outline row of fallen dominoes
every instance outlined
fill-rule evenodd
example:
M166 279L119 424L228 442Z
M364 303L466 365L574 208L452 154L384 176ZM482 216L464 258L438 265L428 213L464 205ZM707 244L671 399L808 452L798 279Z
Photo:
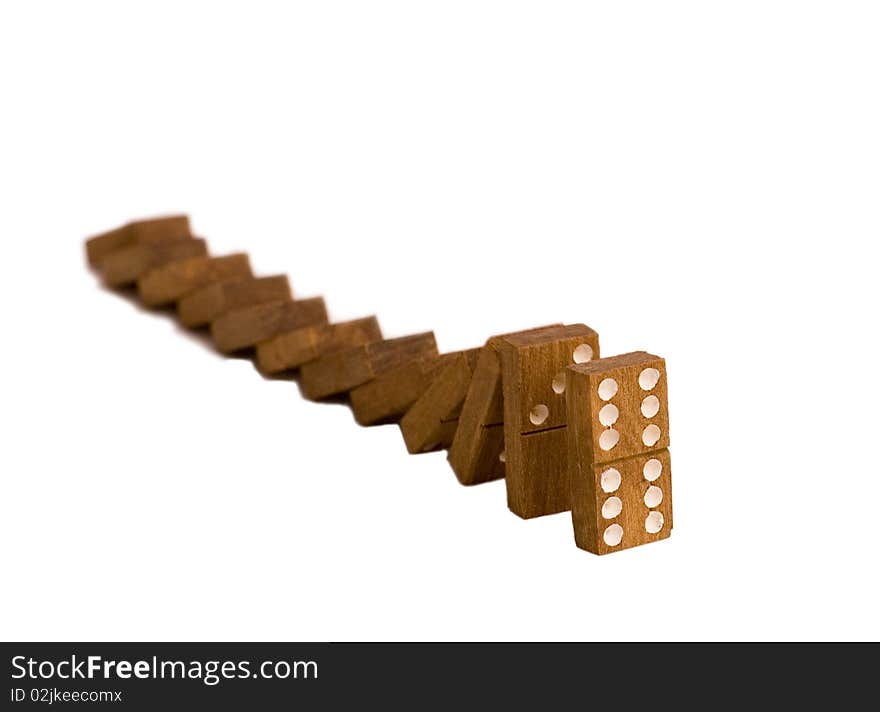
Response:
M192 235L188 217L179 215L132 222L86 241L87 260L110 288L136 287L140 301L149 308L175 306L180 323L191 329L207 328L220 353L251 353L263 374L298 377L304 394L311 400L347 397L360 425L398 423L410 454L448 449L448 460L460 483L470 485L505 478L509 509L527 519L571 510L577 546L599 555L669 537L672 518L666 372L664 359L642 351L601 359L598 334L588 326L558 324L492 337L480 348L440 354L432 332L385 339L375 316L331 324L322 298L295 299L286 276L254 277L246 254L210 255L205 241Z

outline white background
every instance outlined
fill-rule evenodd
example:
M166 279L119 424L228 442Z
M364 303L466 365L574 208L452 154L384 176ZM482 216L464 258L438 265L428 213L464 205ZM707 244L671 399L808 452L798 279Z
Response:
M2 305L0 623L3 639L877 639L880 503L877 287L880 169L880 10L873 2L474 2L168 3L6 2L0 11L0 301ZM492 334L558 321L588 323L600 332L604 355L644 348L668 358L676 528L669 541L599 558L575 548L568 514L524 522L506 510L504 483L459 487L442 454L408 457L396 427L359 428L346 407L304 402L293 383L263 381L247 361L220 359L164 316L148 314L100 287L83 262L82 239L132 218L185 210L216 254L245 249L261 274L287 272L298 296L324 295L335 320L377 313L390 337L433 328L443 351L477 346Z

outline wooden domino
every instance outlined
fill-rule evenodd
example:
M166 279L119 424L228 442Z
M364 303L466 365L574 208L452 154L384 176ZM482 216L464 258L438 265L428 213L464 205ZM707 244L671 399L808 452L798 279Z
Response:
M535 332L510 335L497 339L496 348L500 357L503 389L504 431L504 448L508 507L524 519L568 510L570 497L565 451L566 441L563 430L567 425L565 386L567 365L587 362L600 355L598 334L585 324L574 324Z
M498 341L508 335L538 333L561 326L556 324L509 334L501 335L490 338L480 353L473 371L467 394L461 408L457 426L448 453L448 461L460 483L470 485L489 481L503 477L505 472L503 430L504 415L501 379L501 366L496 350Z
M296 369L308 362L320 357L382 339L381 329L375 315L363 318L332 324L312 325L285 332L257 344L256 348L258 369L266 374L276 374Z
M170 263L149 271L138 280L138 293L143 304L150 307L158 307L172 304L196 290L216 282L239 278L252 277L248 255L241 253L217 257L195 257Z
M211 334L216 348L223 353L231 353L255 347L259 342L270 339L280 333L315 324L325 324L329 321L323 297L309 299L278 301L260 304L235 310L222 315L211 323Z
M178 317L182 324L190 328L196 328L208 325L213 321L232 311L269 302L292 300L292 294L288 279L285 275L239 279L211 284L187 295L178 302Z
M188 258L207 255L207 245L203 239L180 239L163 242L136 244L110 252L98 262L97 268L107 286L116 288L133 284L149 271L169 263Z
M669 452L669 428L666 367L663 358L644 352L634 352L571 367L567 370L566 397L568 414L567 453L574 530L577 546L596 554L604 554L666 538L672 530L671 462Z
M426 390L440 371L458 357L458 351L441 355L437 357L412 361L355 388L350 393L350 403L357 423L366 426L387 423L397 422Z
M434 332L425 333L373 342L327 355L303 365L300 370L300 381L305 397L314 400L344 394L361 385L410 361L438 356Z
M447 448L451 445L458 423L460 413L482 348L454 353L450 361L440 369L422 395L418 397L400 420L400 429L408 451L413 454Z
M188 215L173 215L157 218L131 222L110 231L88 238L85 243L88 263L93 267L97 267L105 257L118 250L135 246L181 240L192 239Z

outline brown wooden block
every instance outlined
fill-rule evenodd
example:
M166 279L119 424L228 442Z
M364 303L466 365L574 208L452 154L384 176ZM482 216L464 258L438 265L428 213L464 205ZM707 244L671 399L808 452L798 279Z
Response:
M311 399L320 399L345 393L410 361L437 356L437 349L433 331L420 334L374 342L321 357L302 366L300 372L300 380L304 394Z
M240 279L208 285L191 293L178 302L178 317L185 326L192 328L204 326L232 311L269 302L293 299L287 276L282 275L268 277Z
M254 347L260 342L270 339L280 333L315 324L325 324L328 318L323 298L317 297L303 300L270 302L232 311L213 321L211 325L211 332L216 348L223 353L230 353Z
M149 244L188 239L192 237L188 218L185 214L169 216L132 222L105 233L86 239L86 251L89 264L95 268L108 255L117 250L143 244Z
M515 446L511 447L505 424L504 451L508 505L514 513L524 518L531 518L568 510L570 506L570 494L567 455L567 427L560 427L542 431L532 431L517 437ZM531 473L531 477L518 477L519 472ZM524 490L511 494L511 489L518 486ZM511 506L512 501L517 508Z
M666 370L663 358L642 351L570 367L567 373L566 394L568 413L568 463L575 539L579 547L598 555L668 537L672 527L671 463L668 449L669 439Z
M479 354L465 400L462 406L454 436L448 454L448 460L459 481L463 484L468 485L489 481L503 476L503 469L497 465L503 449L503 438L500 428L493 427L502 425L504 420L500 362L495 347L499 339L513 334L491 337ZM531 333L556 328L562 325L557 324L514 333Z
M178 260L207 255L207 245L203 239L179 239L171 241L152 243L143 243L121 248L108 254L99 261L98 268L106 285L112 287L120 287L133 284L148 271Z
M501 372L500 363L491 338L478 358L458 420L458 424L448 454L448 460L460 483L467 485L476 484L498 478L499 472L496 465L503 451L503 401L501 387Z
M474 469L480 478L471 483L465 484L475 484L504 478L506 474L506 457L504 451L504 427L503 423L484 426L480 432L480 439L483 446L477 451ZM459 419L459 427L461 427L461 419Z
M415 454L440 450L447 450L452 444L459 421L457 416L442 422L436 433L421 450L410 450L408 445L408 450L411 454ZM502 473L497 477L503 477L503 462L502 465Z
M585 362L599 356L599 335L585 324L563 326L536 333L516 334L498 339L496 346L501 363L504 409L504 444L508 507L517 515L528 518L569 510L570 506L565 432L567 422L565 394L566 369L569 365ZM537 433L549 433L555 430L561 431L555 436L537 437Z
M260 370L268 375L295 369L323 355L327 355L382 339L381 330L376 316L374 316L333 324L313 325L282 333L270 339L257 344L257 363Z
M573 401L586 410L579 411L578 427L582 437L586 438L590 447L590 463L602 463L669 447L669 429L666 369L664 359L645 352L634 352L571 367L567 374L568 403Z
M459 356L462 352L453 352L433 358L412 361L353 389L350 393L350 402L356 421L360 424L366 426L377 424L395 422L400 419L431 384L439 372Z
M408 451L412 454L450 447L457 426L459 417L482 348L454 353L453 358L442 368L438 372L422 395L417 399L401 419L400 426Z
M149 271L138 280L138 289L141 300L146 306L155 307L166 305L177 301L192 292L213 283L252 276L248 255L241 253L217 257L196 257L173 262Z
M670 450L664 449L609 462L590 465L586 457L579 455L573 434L575 428L566 428L569 433L569 453L575 452L570 468L572 503L572 519L577 547L600 555L669 538L673 525Z

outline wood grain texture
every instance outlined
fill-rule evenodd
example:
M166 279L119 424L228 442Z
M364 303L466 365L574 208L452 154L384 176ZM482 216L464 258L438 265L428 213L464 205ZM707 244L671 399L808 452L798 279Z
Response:
M579 548L601 555L661 540L670 537L673 524L671 462L669 449L654 452L590 466L580 459L581 468L570 470L572 501L572 520L576 544ZM620 486L607 493L602 488L603 475L613 470L620 475ZM648 481L644 474L645 465L650 459L660 462L660 477L653 481ZM605 538L605 531L615 523L623 529L619 544L609 545ZM657 487L662 498L659 503L649 507L644 500L651 487ZM603 506L616 505L608 499L619 498L620 513L614 514L616 507L603 515ZM616 481L616 475L612 472L606 481ZM651 520L647 518L656 511Z
M187 215L173 215L131 222L110 231L88 238L85 243L88 263L93 267L97 267L101 261L111 253L121 249L139 245L152 244L192 238L189 221Z
M450 359L438 372L429 385L400 419L400 428L408 451L413 454L447 448L451 445L453 437L458 425L458 419L472 379L482 348L453 353Z
M503 448L503 403L501 387L501 369L498 357L491 338L481 352L474 369L468 391L458 419L458 424L447 457L451 467L460 483L466 485L476 484L497 478L499 473L495 463L499 461Z
M443 421L440 426L435 435L429 439L423 449L419 451L412 451L408 449L412 455L421 452L431 452L439 450L448 450L452 443L458 426L459 418L456 416ZM495 478L504 476L502 463L501 473Z
M304 364L317 358L371 342L382 340L381 328L375 315L363 318L332 324L313 325L282 333L270 339L257 344L257 366L264 374L275 374L299 368Z
M565 368L576 363L574 354L579 347L586 346L591 359L599 359L599 336L594 330L583 324L573 324L536 332L499 337L496 348L501 358L505 405L504 420L521 433L532 432L567 425L564 392ZM532 422L534 418L533 409L543 404L547 409L547 415L537 422ZM564 385L554 391L554 378Z
M280 333L316 324L326 324L328 320L326 308L323 298L318 297L310 299L275 301L234 310L219 317L211 323L211 334L216 348L223 353L232 353L255 347L258 343L272 338Z
M504 417L501 381L501 365L495 349L499 339L518 334L540 333L545 330L557 328L562 325L555 324L490 338L479 354L465 400L462 406L454 436L448 454L448 460L460 483L466 485L476 484L496 479L503 474L498 465L503 446L502 429L493 427L503 424Z
M315 400L346 393L369 381L411 361L438 356L433 331L420 334L374 342L328 355L304 364L300 370L300 383L306 397Z
M356 421L365 426L398 422L433 383L440 373L448 366L461 358L466 358L466 352L450 352L437 357L410 362L352 390L350 394L350 402Z
M231 311L270 302L292 300L292 293L287 276L277 275L260 278L247 278L215 283L194 291L178 302L178 317L183 325L192 328L205 326Z
M635 352L568 368L566 394L569 422L567 437L567 455L575 540L579 547L596 554L603 554L669 537L672 527L671 461L669 453L666 372L663 359L644 352ZM644 429L653 423L661 428L661 438L649 447L641 440ZM642 388L638 376L647 368L657 369L659 380L650 388ZM602 448L601 434L613 429L621 435L611 449ZM606 529L616 524L623 528L620 542L609 544L605 537ZM657 487L662 497L659 503L644 501L650 487ZM599 386L607 378L615 379L617 391L604 390L601 395ZM642 412L642 402L649 396L655 396L658 403ZM652 460L655 470L646 472L645 465ZM649 531L648 516L653 518L652 524L658 531ZM621 510L617 515L612 505L620 504ZM603 474L610 485L603 488ZM606 502L610 510L602 513ZM621 502L608 501L616 496ZM619 476L620 486L613 486Z
M172 304L196 290L217 282L238 278L253 277L248 256L242 252L229 255L217 257L197 257L176 261L149 271L138 280L138 292L143 305L150 307L157 307Z
M589 440L591 451L591 461L595 463L607 462L669 447L669 424L667 398L667 383L665 361L660 357L644 352L635 352L570 367L567 381L578 384L579 392L588 400L589 420L581 424L584 428L589 426ZM640 374L647 369L655 369L660 378L651 389L642 388L639 382ZM652 424L660 429L660 436L656 443L648 445L643 441L644 430ZM606 399L600 395L600 385L606 379L612 379L618 388L614 395ZM610 406L618 410L613 424L605 425L599 420L604 406ZM649 418L644 415L641 408L647 399L656 399L657 412ZM613 431L619 438L613 446L607 449L602 447L602 436L607 431Z
M527 519L570 510L570 492L568 474L566 426L540 431L533 431L517 436L514 448L505 423L504 430L504 456L506 469L507 499L509 509L520 517Z
M497 339L496 346L501 365L504 412L504 442L508 507L517 515L528 518L566 511L570 508L565 432L567 421L564 387L567 367L575 363L576 354L584 353L584 358L599 357L599 341L597 332L583 324L575 324L524 334L517 334ZM535 434L555 432L555 436L538 438Z
M205 240L193 238L173 240L164 242L136 244L110 252L98 262L97 267L106 286L116 288L134 284L142 276L152 269L183 259L208 255L207 246Z

